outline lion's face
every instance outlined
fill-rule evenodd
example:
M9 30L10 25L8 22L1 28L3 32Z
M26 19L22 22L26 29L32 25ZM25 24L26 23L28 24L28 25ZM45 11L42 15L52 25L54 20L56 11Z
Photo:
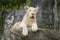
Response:
M34 8L34 7L25 6L24 8L27 14L30 19L35 19L37 13L39 8L38 7Z

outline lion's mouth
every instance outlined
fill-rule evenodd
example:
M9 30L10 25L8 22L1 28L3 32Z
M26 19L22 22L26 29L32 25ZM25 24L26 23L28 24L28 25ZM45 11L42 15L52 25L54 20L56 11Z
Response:
M36 17L33 16L29 18L33 19Z

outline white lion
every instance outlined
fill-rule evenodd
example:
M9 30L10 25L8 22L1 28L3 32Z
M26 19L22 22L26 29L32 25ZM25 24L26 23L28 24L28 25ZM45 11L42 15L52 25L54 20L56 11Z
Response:
M13 33L15 30L19 30L20 28L24 28L22 30L22 34L25 36L29 35L28 34L28 28L29 28L33 29L31 30L35 32L38 30L36 19L36 15L38 11L39 7L34 7L36 8L32 7L26 6L24 8L26 12L26 13L22 21L20 22L15 23L13 27L12 28Z

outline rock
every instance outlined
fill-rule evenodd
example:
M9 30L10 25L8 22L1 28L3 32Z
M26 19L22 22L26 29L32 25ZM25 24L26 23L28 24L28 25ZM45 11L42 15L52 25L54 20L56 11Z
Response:
M36 32L29 31L29 32L28 36L24 36L21 34L21 30L20 33L16 34L16 33L13 34L15 38L14 40L18 40L16 39L21 40L60 40L60 31L58 30L48 29L38 28L40 29Z

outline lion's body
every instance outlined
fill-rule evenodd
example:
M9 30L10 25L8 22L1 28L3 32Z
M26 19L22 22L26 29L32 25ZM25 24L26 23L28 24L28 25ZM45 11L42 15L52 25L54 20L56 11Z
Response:
M18 29L23 28L22 33L24 36L28 35L28 27L32 29L32 31L37 31L38 29L36 20L36 16L38 9L39 8L30 7L26 6L28 7L25 7L26 14L25 15L23 18L24 19L20 22L15 23L13 27L12 28L13 33L15 30L20 30Z

